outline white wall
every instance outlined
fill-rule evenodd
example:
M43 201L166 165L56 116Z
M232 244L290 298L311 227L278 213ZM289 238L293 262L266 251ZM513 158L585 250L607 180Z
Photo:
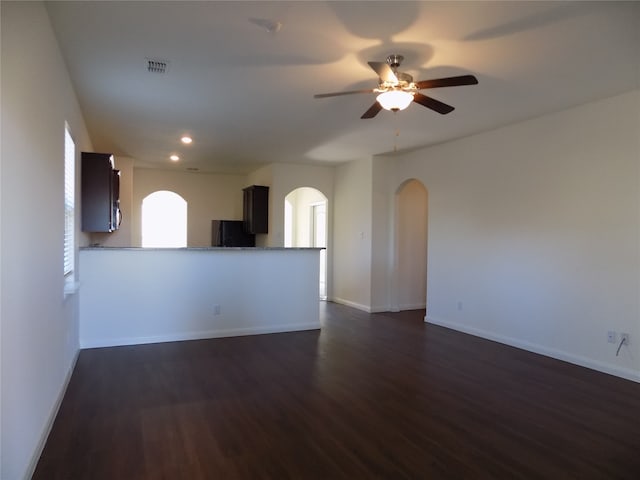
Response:
M373 312L394 311L424 308L426 296L427 216L427 194L420 182L410 178L397 182L396 157L375 156L372 160L371 230L371 304L365 306L364 310Z
M394 160L393 189L412 176L422 181L429 191L428 320L434 322L640 381L640 197L639 192L640 134L640 91L636 91L408 154ZM631 333L631 344L615 356L617 345L607 343L607 330Z
M320 191L307 187L300 187L289 194L285 198L290 201L293 208L293 225L292 246L297 247L308 247L313 246L312 228L313 222L313 214L312 207L318 204L327 202L326 198Z
M262 185L269 186L269 233L265 235L256 235L256 245L261 246L280 247L284 246L284 204L286 196L295 189L302 187L308 187L316 189L323 193L327 198L327 214L328 232L327 255L327 276L329 280L327 285L328 295L331 296L332 285L333 259L332 253L333 247L332 229L334 185L334 168L321 166L283 164L272 164L255 171L248 175L247 185Z
M287 164L283 163L270 165L248 175L247 186L253 184L269 186L269 234L263 236L261 246L268 246L279 247L284 246L284 202L287 195L294 190L301 187L315 188L324 194L328 200L328 210L327 214L330 222L332 214L332 206L334 174L333 167Z
M64 165L64 135L65 119L68 123L78 151L91 149L91 144L44 6L39 2L2 2L0 6L1 26L1 147L2 169L1 198L1 338L1 430L0 479L15 480L30 477L55 414L78 351L78 295L63 297ZM77 231L78 243L86 243L88 239ZM76 196L77 205L80 189L77 181ZM80 171L78 160L76 172Z
M393 177L393 161L381 156L377 156L372 158L372 191L370 201L369 215L371 215L371 242L370 259L371 267L370 304L365 306L364 310L374 312L398 310L398 299L392 295L396 292L398 273L395 263L394 252L390 247L394 240L394 193L389 179Z
M426 295L427 287L426 283L427 261L427 233L428 201L427 192L423 185L417 180L410 180L401 186L395 200L395 250L394 255L397 265L397 284L395 285L398 310L406 310L424 308L426 304Z
M134 168L132 217L133 215L133 245L118 245L122 246L141 246L141 208L144 197L158 190L168 190L177 193L187 201L188 207L187 243L189 247L202 247L211 246L211 220L217 219L234 220L242 220L243 189L246 184L246 175L241 175L185 172L143 168Z
M364 160L355 160L335 168L333 234L333 276L332 289L329 293L329 299L367 311L371 311L372 241L372 159Z
M320 328L318 296L319 251L310 249L263 250L229 248L209 250L149 249L90 249L79 252L83 273L83 283L80 295L80 341L83 348L277 332ZM215 305L220 305L220 315L215 314Z

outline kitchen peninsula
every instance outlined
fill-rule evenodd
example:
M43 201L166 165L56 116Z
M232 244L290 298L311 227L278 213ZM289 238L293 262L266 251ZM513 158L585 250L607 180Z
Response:
M79 251L80 291L80 342L82 348L149 343L315 329L319 329L319 248L130 248L86 247Z

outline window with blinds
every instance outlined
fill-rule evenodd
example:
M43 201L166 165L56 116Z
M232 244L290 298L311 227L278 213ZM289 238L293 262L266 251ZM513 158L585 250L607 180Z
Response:
M75 145L71 136L68 125L65 125L65 155L64 186L64 265L64 273L65 277L70 275L74 272L75 242L74 233L75 227Z

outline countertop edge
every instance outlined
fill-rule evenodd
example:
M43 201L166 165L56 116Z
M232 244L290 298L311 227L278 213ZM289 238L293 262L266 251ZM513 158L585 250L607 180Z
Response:
M156 247L120 247L98 246L87 246L85 247L80 247L80 251L118 251L120 250L127 251L183 251L187 252L194 251L278 251L296 251L305 250L314 251L323 250L326 248L320 247L183 247L179 248L171 247L166 248Z

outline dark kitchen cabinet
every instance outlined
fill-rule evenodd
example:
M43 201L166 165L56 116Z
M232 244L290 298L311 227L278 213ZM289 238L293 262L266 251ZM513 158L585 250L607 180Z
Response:
M81 159L81 197L82 231L89 232L112 232L118 229L121 216L119 205L119 194L120 172L114 168L114 160L112 154L82 152Z
M243 189L244 196L243 199L243 212L244 228L247 233L254 234L264 234L268 233L268 209L269 203L268 199L269 193L269 186L252 185Z

